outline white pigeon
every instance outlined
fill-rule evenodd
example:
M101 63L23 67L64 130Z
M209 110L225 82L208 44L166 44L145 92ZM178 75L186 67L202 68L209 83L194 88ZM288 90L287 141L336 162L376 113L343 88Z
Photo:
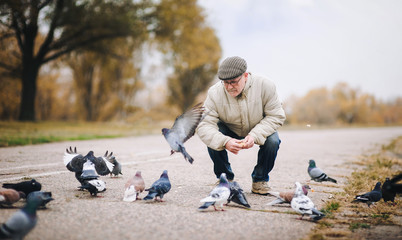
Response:
M326 215L316 209L314 204L310 198L303 194L302 186L299 182L295 182L296 188L295 193L291 202L291 207L296 211L302 214L302 216L298 219L302 219L304 215L310 215L310 218L314 221L315 221L319 220L325 216Z
M135 175L131 178L129 179L125 185L125 189L123 201L130 202L132 202L140 198L137 196L142 192L143 192L145 188L145 184L143 179L141 175L141 171L137 171Z
M209 206L213 205L216 212L218 210L217 207L222 211L224 211L223 206L227 201L230 195L230 190L229 183L226 177L226 173L222 173L220 177L220 181L218 185L210 192L209 196L205 198L200 201L201 203L205 203L203 205L199 207L199 210L203 210L208 208Z

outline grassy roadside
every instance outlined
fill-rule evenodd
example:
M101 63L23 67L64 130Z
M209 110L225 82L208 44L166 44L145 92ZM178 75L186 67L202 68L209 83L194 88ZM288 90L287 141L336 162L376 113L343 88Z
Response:
M366 204L358 203L351 203L354 197L359 194L370 191L374 186L377 181L384 182L386 177L391 177L402 172L402 135L394 140L387 146L383 146L381 152L367 156L362 156L359 160L354 163L359 168L349 177L347 185L344 188L344 192L336 193L331 201L327 202L323 210L328 216L320 220L307 239L319 240L317 239L396 239L401 237L402 221L402 204L400 195L395 199L396 205L394 206L381 200L373 206L369 208Z
M61 141L82 140L105 138L112 138L128 136L134 136L148 134L159 134L163 124L169 127L169 123L158 122L160 123L147 122L127 124L129 123L116 123L80 122L0 122L0 147L16 146L20 145L37 144Z

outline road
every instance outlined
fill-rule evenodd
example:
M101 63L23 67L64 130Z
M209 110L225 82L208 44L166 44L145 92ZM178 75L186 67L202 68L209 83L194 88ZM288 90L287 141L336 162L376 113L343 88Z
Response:
M223 212L210 209L205 212L199 212L200 200L208 195L216 181L213 171L213 166L204 145L196 135L186 143L186 148L196 161L191 165L179 154L170 155L170 150L162 135L145 136L111 139L52 143L48 144L4 148L0 148L0 183L19 181L23 178L34 178L42 184L42 191L51 191L55 200L48 204L48 209L38 211L39 223L25 239L159 239L299 239L306 236L316 223L297 220L289 206L275 207L265 205L274 198L251 194L251 173L255 164L258 146L242 151L237 155L229 154L236 181L243 187L252 209L248 210L232 203ZM279 135L282 141L275 166L270 175L270 186L277 191L293 189L295 181L310 184L316 191L308 195L316 204L318 208L323 207L332 192L341 191L346 179L356 167L351 161L357 160L360 155L373 153L396 137L402 135L402 127L377 128L317 129L308 128L301 130L280 130ZM116 157L123 165L123 176L112 178L108 176L101 177L106 183L108 189L97 198L91 197L89 193L77 190L78 183L73 174L66 169L62 160L65 149L70 146L76 146L79 153L85 154L92 149L97 156L103 155L106 150L112 151ZM164 197L165 203L138 201L132 203L122 202L125 181L140 169L146 185L150 186L160 175L164 169L168 170L172 188ZM315 159L318 167L325 170L327 174L338 180L338 184L310 182L307 173L308 159ZM0 222L3 222L18 209L0 209ZM24 202L19 201L16 206L22 206Z

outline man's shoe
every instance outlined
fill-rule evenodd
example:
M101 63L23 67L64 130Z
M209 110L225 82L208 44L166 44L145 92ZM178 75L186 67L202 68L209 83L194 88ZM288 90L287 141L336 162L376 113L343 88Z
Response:
M270 187L268 186L268 182L262 181L260 182L253 182L252 185L252 193L257 194L263 195L267 195L269 190L270 190Z
M215 184L212 186L218 186L220 182L219 178L216 183L215 181ZM233 182L235 180L228 180L229 183Z

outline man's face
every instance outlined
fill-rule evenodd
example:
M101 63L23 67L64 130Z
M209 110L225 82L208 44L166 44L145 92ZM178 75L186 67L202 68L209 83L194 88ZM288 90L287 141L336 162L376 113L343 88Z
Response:
M223 84L228 93L233 97L237 97L242 91L243 90L248 77L248 73L243 73L242 75L234 79L221 81Z

